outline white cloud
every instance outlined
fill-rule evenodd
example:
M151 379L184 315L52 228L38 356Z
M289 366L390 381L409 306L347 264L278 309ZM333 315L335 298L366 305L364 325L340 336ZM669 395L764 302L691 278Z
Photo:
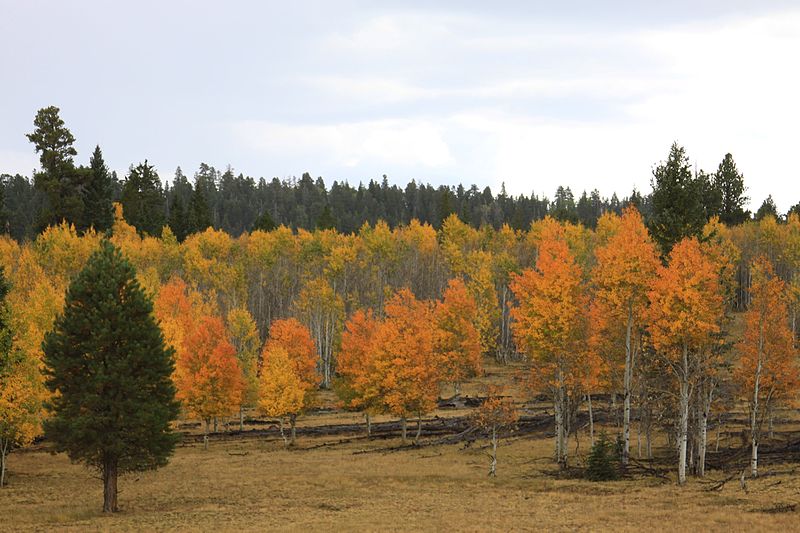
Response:
M411 167L416 166L433 168L451 165L455 160L443 138L440 126L433 122L424 120L383 120L343 123L327 125L308 125L286 124L264 121L245 121L234 124L232 130L237 138L254 149L276 155L321 160L325 164L341 167L356 167L363 164L379 163L390 166L397 165Z

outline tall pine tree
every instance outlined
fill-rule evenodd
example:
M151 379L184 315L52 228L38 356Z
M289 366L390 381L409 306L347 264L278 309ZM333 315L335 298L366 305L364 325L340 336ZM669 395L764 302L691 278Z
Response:
M46 335L43 346L48 388L54 393L51 407L52 417L45 423L45 433L59 451L66 452L72 460L82 462L101 471L104 484L104 512L117 512L117 479L119 474L158 468L165 465L175 446L177 437L171 430L170 423L177 418L179 407L171 377L174 367L173 350L166 347L162 333L153 316L153 305L137 281L134 269L117 248L105 239L68 288L63 312L56 320L53 331Z
M743 222L749 218L749 214L744 208L749 199L745 194L746 189L742 175L738 170L731 154L727 153L720 164L717 171L714 175L714 182L721 194L721 203L719 215L721 222L730 225L737 225Z
M673 142L667 161L659 165L653 170L652 187L652 216L650 222L651 233L660 246L665 257L674 245L685 237L699 236L706 221L703 199L702 181L694 178L684 148Z
M153 166L146 161L131 168L123 186L121 200L125 220L136 228L139 233L146 234L153 236L160 235L165 217L165 205L161 181Z
M82 194L88 174L75 168L73 158L77 153L73 146L75 139L59 115L59 107L49 106L38 111L34 121L34 131L26 136L40 155L41 171L34 175L35 188L43 193L46 201L41 212L37 224L39 229L65 221L81 226L83 211L83 201Z
M102 151L97 145L90 159L90 180L84 193L84 228L93 227L99 233L107 231L113 224L114 218L112 180L103 158Z

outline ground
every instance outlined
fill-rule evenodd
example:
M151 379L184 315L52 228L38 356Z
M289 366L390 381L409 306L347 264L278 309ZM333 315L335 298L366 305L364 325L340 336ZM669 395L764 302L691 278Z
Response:
M708 480L691 480L686 487L678 487L669 469L654 476L640 469L621 481L593 483L580 478L589 436L582 434L578 457L571 457L575 469L560 477L551 459L553 444L546 427L540 432L511 435L500 442L497 478L487 478L488 462L484 439L470 443L430 445L437 437L423 437L422 447L401 447L398 438L367 439L358 434L319 436L301 435L296 449L286 450L277 434L249 433L245 437L213 438L208 450L191 439L177 449L170 465L158 471L124 476L120 482L120 513L110 516L101 514L102 490L100 479L82 466L71 464L63 454L50 454L46 443L11 455L9 485L0 491L0 530L114 531L169 530L259 531L264 530L448 530L471 531L496 530L705 530L728 531L795 530L799 524L796 506L800 497L800 478L795 473L800 465L785 459L763 467L764 477L747 481L747 492L735 477L714 491L714 482L731 478L731 471L711 470ZM361 421L357 414L326 411L305 417L304 428ZM723 439L722 450L735 450L739 445L735 430ZM788 420L775 429L793 431L797 428ZM439 412L439 416L459 416L460 410ZM658 443L661 454L669 452L664 443ZM606 428L610 434L617 431L612 424Z

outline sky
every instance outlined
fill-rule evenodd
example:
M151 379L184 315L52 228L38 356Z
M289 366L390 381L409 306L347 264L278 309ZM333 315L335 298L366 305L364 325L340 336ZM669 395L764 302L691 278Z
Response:
M0 0L0 172L30 174L39 161L26 137L37 109L54 104L76 138L77 162L86 163L94 146L99 143L109 166L124 176L129 166L148 158L164 180L171 180L178 165L190 176L202 162L257 177L323 176L327 184L339 179L355 184L388 175L391 182L403 185L411 179L434 184L475 184L498 191L502 182L509 193L553 196L557 185L570 186L575 193L596 188L605 196L627 196L634 187L649 192L653 166L666 158L673 140L684 146L695 167L713 172L726 153L731 152L747 184L753 210L771 193L781 212L800 201L800 177L796 157L800 119L800 4L791 1L683 0L667 1L404 1L139 1L135 2Z

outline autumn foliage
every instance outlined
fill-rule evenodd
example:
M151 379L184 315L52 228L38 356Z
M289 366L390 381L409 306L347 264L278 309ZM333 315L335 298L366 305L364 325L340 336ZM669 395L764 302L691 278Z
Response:
M238 410L240 404L243 384L235 349L228 339L224 324L219 317L205 316L200 318L184 340L178 353L175 376L179 399L190 414L205 421L207 427L210 420L216 417L229 416Z

